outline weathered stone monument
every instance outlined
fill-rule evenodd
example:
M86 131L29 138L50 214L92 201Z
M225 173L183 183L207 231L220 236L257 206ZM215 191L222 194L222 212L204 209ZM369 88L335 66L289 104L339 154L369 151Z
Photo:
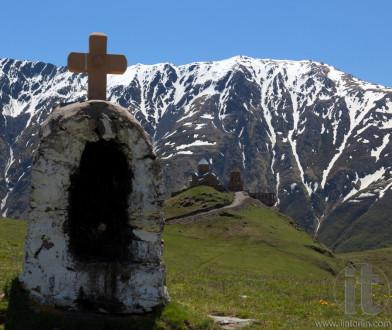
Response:
M165 267L161 259L163 244L161 237L163 226L162 206L164 190L161 168L146 134L140 125L127 109L102 100L106 99L106 73L123 73L126 69L126 59L122 55L106 55L106 35L93 33L90 37L90 54L70 53L69 70L87 72L89 76L88 101L56 107L41 127L40 136L41 140L33 162L30 201L29 220L23 268L20 278L23 287L28 290L32 300L40 304L80 311L123 314L144 313L164 304L168 297L165 285Z

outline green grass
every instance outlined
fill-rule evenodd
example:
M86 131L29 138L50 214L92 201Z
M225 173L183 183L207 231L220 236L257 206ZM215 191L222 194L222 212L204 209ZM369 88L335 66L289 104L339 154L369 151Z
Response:
M316 329L315 321L326 321L353 320L343 313L344 291L338 292L336 302L333 291L334 281L333 276L318 280L293 277L217 274L206 271L198 272L190 272L169 270L167 277L169 292L173 300L180 302L183 306L197 310L205 315L211 314L255 319L255 324L249 328L256 329ZM371 321L377 320L382 321L390 320L391 307L390 303L385 310L375 317ZM390 298L380 297L381 301L390 300Z
M23 250L27 226L27 222L19 221L0 217L0 325L4 319L8 307L8 303L7 299L9 295L11 281L20 273L23 260Z
M228 193L220 192L209 186L197 186L182 193L168 200L164 204L164 215L166 219L187 215L196 212L200 212L209 210L213 208L220 207L229 204L233 201L233 193Z
M20 273L23 259L23 250L27 226L27 222L14 220L5 218L0 218L0 296L5 285L11 281L16 275ZM6 308L4 302L0 302L0 313Z

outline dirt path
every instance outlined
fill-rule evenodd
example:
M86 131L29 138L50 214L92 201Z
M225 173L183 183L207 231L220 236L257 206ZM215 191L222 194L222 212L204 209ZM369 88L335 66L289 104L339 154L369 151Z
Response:
M248 193L247 193L243 191L238 191L240 192L235 192L233 201L232 203L221 208L222 209L230 209L234 207L236 207L242 204L244 200L245 200L250 197L249 196Z
M234 199L232 203L223 207L205 212L200 213L193 215L166 221L165 225L179 224L188 223L194 222L201 219L209 219L217 217L221 214L227 211L231 210L235 211L239 211L245 208L250 205L269 208L263 204L263 203L256 199L249 197L248 193L244 191L235 192Z

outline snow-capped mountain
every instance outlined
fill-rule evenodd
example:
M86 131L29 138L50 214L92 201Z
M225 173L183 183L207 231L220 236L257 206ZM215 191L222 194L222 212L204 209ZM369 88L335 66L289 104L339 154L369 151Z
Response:
M392 238L392 207L388 201L392 196L392 157L392 89L361 81L326 64L308 61L263 60L240 56L218 62L202 62L179 66L167 63L154 65L139 64L129 67L124 75L108 76L108 100L128 108L148 132L162 164L168 191L178 190L187 184L190 176L196 169L196 162L204 157L211 162L213 170L225 184L235 162L241 170L245 188L253 191L276 192L278 207L330 246L339 250L359 249L354 237L366 226L380 228ZM85 100L87 76L68 72L65 67L56 67L50 64L4 59L0 61L0 189L1 215L26 218L31 161L37 145L39 124L46 118L54 104ZM380 244L369 238L369 242L361 243L371 248ZM392 239L385 238L386 245L392 245Z

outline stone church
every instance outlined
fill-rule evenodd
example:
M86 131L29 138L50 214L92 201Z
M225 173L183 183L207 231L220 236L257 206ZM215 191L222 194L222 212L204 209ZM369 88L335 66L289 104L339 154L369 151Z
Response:
M211 172L210 171L210 167L206 159L204 157L198 164L198 173L196 173L192 174L192 178L190 182L190 187L200 186L201 185L210 186L219 189L220 185L219 180L216 175Z
M241 177L241 173L237 165L234 166L230 174L230 178L227 189L221 185L217 176L210 170L210 166L207 160L204 157L198 164L198 172L193 174L189 185L190 188L202 185L209 186L213 187L218 190L242 191L243 189L243 183Z

